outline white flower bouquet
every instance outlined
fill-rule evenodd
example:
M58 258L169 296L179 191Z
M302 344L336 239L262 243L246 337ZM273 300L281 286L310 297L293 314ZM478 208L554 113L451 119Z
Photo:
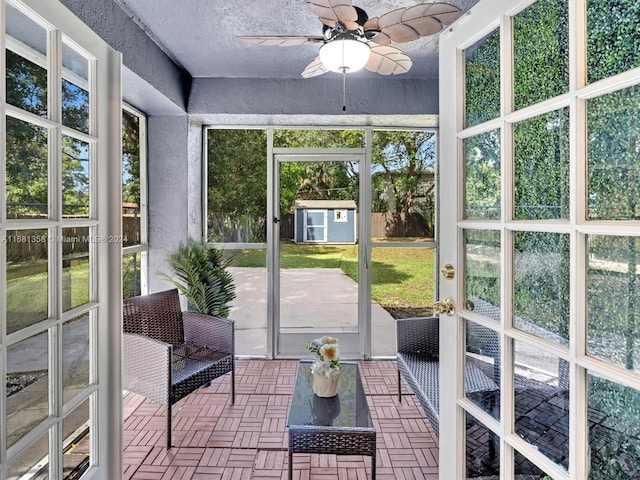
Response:
M323 336L323 337L306 343L305 348L311 352L316 358L312 368L312 373L323 374L327 376L335 375L339 374L341 366L339 356L339 345L337 339L329 336Z

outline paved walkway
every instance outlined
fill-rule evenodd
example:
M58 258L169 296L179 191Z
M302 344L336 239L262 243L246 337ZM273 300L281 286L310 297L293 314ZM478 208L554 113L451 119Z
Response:
M306 269L281 269L281 279L280 292L281 327L289 331L299 331L307 329L311 332L333 332L357 329L358 293L358 285L339 268L308 268ZM267 268L234 267L229 269L235 281L237 297L233 302L229 317L236 321L236 351L237 355L266 356L267 322ZM376 302L371 302L372 352L373 357L396 357L395 319Z

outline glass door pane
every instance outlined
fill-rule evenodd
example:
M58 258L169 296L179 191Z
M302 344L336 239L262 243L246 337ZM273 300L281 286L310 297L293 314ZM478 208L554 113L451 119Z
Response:
M33 220L47 218L49 210L48 200L49 194L48 178L50 167L50 163L48 155L49 137L49 132L46 128L35 125L31 123L7 116L5 121L6 129L6 137L5 141L6 151L6 217L13 219L29 219Z
M47 102L48 88L48 49L47 42L48 32L35 21L10 3L6 2L5 6L6 44L6 91L7 103L46 118L49 110Z
M279 267L276 271L279 295L278 355L305 355L304 345L307 341L327 335L339 337L342 353L359 356L360 311L359 260L358 228L359 222L359 159L350 160L339 154L318 154L307 157L291 157L277 156L279 192L278 197L279 219L278 235Z

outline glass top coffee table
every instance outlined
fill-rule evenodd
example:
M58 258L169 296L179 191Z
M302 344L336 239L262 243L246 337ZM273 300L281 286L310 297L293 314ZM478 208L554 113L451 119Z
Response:
M287 420L289 431L289 479L293 479L292 462L294 453L315 453L345 455L364 455L372 457L372 478L375 479L376 469L376 434L371 418L358 367L355 363L342 363L338 393L334 398L322 398L315 395L312 388L311 361L301 361L298 367L292 399Z

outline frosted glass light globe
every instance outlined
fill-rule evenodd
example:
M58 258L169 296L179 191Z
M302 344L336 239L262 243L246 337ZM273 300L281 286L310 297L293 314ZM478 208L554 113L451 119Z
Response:
M324 66L330 71L343 73L346 72L353 72L362 69L366 64L370 55L370 48L366 43L352 39L345 39L339 38L326 43L320 48L319 53L320 58Z

